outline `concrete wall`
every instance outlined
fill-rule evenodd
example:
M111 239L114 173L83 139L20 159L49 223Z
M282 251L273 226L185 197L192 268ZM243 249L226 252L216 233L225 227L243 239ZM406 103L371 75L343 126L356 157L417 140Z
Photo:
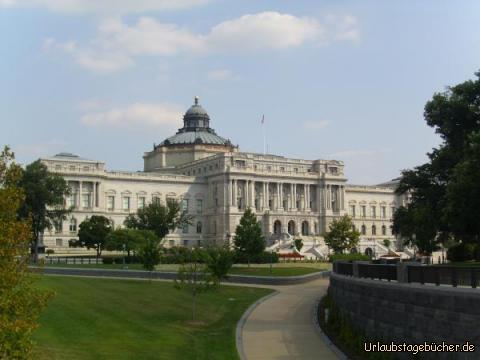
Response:
M462 344L468 341L476 345L476 351L472 353L422 353L422 359L480 359L480 290L468 288L439 287L426 285L418 285L353 278L331 273L329 293L342 312L348 316L356 328L364 333L371 340L384 342L407 343L441 342ZM403 359L413 358L412 354L398 353L396 358Z

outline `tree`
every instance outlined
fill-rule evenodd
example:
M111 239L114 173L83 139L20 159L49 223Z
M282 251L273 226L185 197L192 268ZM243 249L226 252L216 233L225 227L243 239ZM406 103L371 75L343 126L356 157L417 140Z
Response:
M298 252L300 252L303 247L303 243L302 239L298 238L294 240L294 245Z
M228 249L221 247L208 247L205 252L205 266L212 276L215 283L217 283L226 278L228 273L233 265L233 254Z
M353 224L351 218L347 215L345 215L339 219L334 219L329 225L329 231L324 235L325 243L327 246L333 250L335 254L340 254L344 252L344 250L351 250L357 245L359 241L360 233L354 229Z
M37 319L41 311L46 305L48 299L52 294L40 291L34 283L34 279L28 271L30 244L32 237L30 219L18 219L18 212L25 199L24 190L18 186L22 175L22 169L14 161L14 156L7 146L0 154L0 359L32 359L32 347L31 334L37 326Z
M209 268L200 264L204 261L204 253L198 249L193 249L191 253L191 258L189 262L180 266L177 277L175 280L175 287L178 289L186 289L192 294L192 321L194 321L196 316L196 302L199 294L208 290L217 283L209 270Z
M70 190L66 181L60 175L49 172L47 167L39 159L27 166L22 175L19 184L23 189L25 195L25 199L19 209L19 216L24 219L29 219L31 223L32 239L32 248L34 256L34 262L38 262L38 249L41 236L46 229L51 229L55 223L64 220L71 209L65 209L64 204L65 197L69 194Z
M240 224L236 227L234 239L234 244L236 251L243 255L246 255L248 260L248 264L250 264L250 259L257 255L261 254L265 249L265 239L262 233L261 228L255 216L249 207L247 208L240 220Z
M143 265L143 267L151 273L159 263L161 259L161 255L160 240L153 231L143 231L140 233L143 238L142 240L142 244L139 249L138 255Z
M92 248L96 250L96 254L97 258L100 256L105 246L107 237L112 230L112 225L110 220L104 216L98 215L93 215L89 218L86 218L79 226L78 236L78 240L70 242L71 246L76 247L85 247L88 249Z
M158 202L153 202L147 206L138 210L136 214L131 214L125 219L124 224L127 228L143 230L152 230L160 240L163 240L169 232L187 225L191 225L194 218L185 211L181 211L180 204L175 200L168 200L166 206L161 204Z
M480 72L476 72L476 80L470 80L449 88L445 92L434 94L433 99L426 103L424 116L428 125L434 128L443 140L440 146L427 155L430 161L411 170L404 170L397 192L411 194L411 201L406 207L397 209L394 215L394 232L404 237L406 242L417 246L423 252L430 253L437 248L440 243L444 244L452 238L457 242L480 244L480 219L478 215L480 184L476 181L479 171L480 102Z
M120 228L112 231L107 235L104 248L109 251L121 251L125 250L127 254L128 259L133 251L134 254L143 244L145 235L143 234L144 230L141 230Z
M392 242L388 239L384 239L383 241L383 245L388 249L390 249L391 243Z

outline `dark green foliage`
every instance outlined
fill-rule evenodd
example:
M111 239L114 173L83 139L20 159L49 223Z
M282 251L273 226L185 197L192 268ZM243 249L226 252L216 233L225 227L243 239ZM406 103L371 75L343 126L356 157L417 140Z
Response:
M264 251L266 244L259 224L256 217L253 213L250 208L247 208L240 220L240 224L236 228L234 239L235 250L242 256L246 256L248 261L246 262L253 261L254 257L259 255Z
M262 251L264 252L251 256L250 256L244 253L236 252L235 251L234 258L234 262L240 264L249 264L251 263L256 264L260 264L277 263L279 260L277 253L273 253L265 251Z
M300 252L303 247L303 243L302 239L298 239L298 238L294 240L294 245L296 249Z
M391 243L390 239L384 239L383 241L383 245L388 249L390 248L391 244Z
M227 249L219 247L211 247L206 249L205 254L205 265L207 269L212 275L216 283L226 278L228 273L232 267L233 263L233 253Z
M64 198L69 194L70 190L67 183L61 176L49 172L46 165L38 160L26 166L18 185L24 190L25 198L19 210L19 217L23 219L29 219L31 223L32 237L32 249L34 253L34 261L37 262L38 258L38 247L40 235L47 229L51 229L54 223L65 219L70 210L64 208Z
M117 251L121 251L126 250L128 259L133 251L134 254L142 245L145 237L143 232L147 230L125 229L120 229L122 228L111 231L107 236L105 245L105 249L110 251L114 250Z
M162 255L161 259L161 263L166 264L183 264L187 262L191 259L192 255L191 256L192 249L185 247L179 246L175 246L170 248L165 249L165 251ZM202 259L197 260L202 262Z
M85 247L89 249L95 249L98 257L101 255L103 249L104 249L107 237L112 230L112 225L110 220L104 216L98 215L93 215L90 217L85 219L79 226L78 236L78 240L72 241L70 242L70 246L77 247Z
M347 254L333 254L329 256L329 262L333 262L338 260L349 261L368 261L372 259L368 256L363 254L357 253L351 253Z
M161 204L158 202L153 202L144 208L137 211L137 214L131 214L125 219L124 224L127 228L142 230L152 230L159 239L163 240L169 232L187 225L191 225L194 218L185 211L181 211L180 203L174 200L169 200L166 205Z
M113 264L115 259L114 257L103 257L102 259L102 263L105 264Z
M336 254L342 253L346 250L350 250L358 244L360 233L353 229L353 224L351 219L348 215L344 215L341 219L334 219L329 225L329 231L324 235L325 243L328 247L332 249Z
M161 251L160 240L153 231L142 231L143 238L142 243L138 251L138 257L146 270L150 271L154 270L156 265L160 264L161 255Z
M441 137L443 141L441 145L428 154L429 162L413 169L404 171L397 193L409 192L412 198L408 208L399 208L394 216L394 232L406 239L406 243L415 244L423 253L431 253L441 243L445 244L451 238L458 242L480 243L480 223L480 184L478 180L480 173L480 73L476 73L477 78L449 88L445 92L435 94L425 107L425 120Z
M454 262L460 262L473 260L474 258L476 247L474 244L464 243L458 243L449 248L447 252L447 260Z

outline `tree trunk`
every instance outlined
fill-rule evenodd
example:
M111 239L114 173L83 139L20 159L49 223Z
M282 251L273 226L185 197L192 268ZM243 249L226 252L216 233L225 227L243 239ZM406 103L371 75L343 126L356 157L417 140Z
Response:
M192 321L196 320L195 319L196 305L196 291L194 290L192 298L193 301L192 306Z

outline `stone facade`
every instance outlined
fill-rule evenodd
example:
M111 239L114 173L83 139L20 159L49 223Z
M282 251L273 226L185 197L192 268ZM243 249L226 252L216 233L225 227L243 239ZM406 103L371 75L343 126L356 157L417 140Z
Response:
M404 199L393 194L394 184L374 186L360 186L348 185L344 173L344 165L342 161L290 159L280 156L241 152L227 140L217 135L209 126L209 117L197 102L185 114L183 128L174 136L166 140L144 155L144 172L116 172L107 170L103 162L85 159L65 152L42 160L51 171L61 174L68 182L73 193L66 201L66 206L73 206L74 210L69 219L50 232L44 234L45 247L68 252L68 242L75 237L80 223L88 216L95 214L109 217L116 226L121 226L125 217L139 208L153 201L166 202L170 197L182 201L184 208L196 217L193 225L169 235L166 242L168 246L178 245L193 246L208 242L220 244L231 241L242 214L248 206L254 211L262 225L263 232L270 241L269 246L284 235L303 237L311 256L325 256L325 248L321 237L332 220L348 213L353 217L356 228L363 233L360 251L385 252L380 241L386 238L394 240L390 227L393 208L403 204ZM208 121L196 121L208 117Z

